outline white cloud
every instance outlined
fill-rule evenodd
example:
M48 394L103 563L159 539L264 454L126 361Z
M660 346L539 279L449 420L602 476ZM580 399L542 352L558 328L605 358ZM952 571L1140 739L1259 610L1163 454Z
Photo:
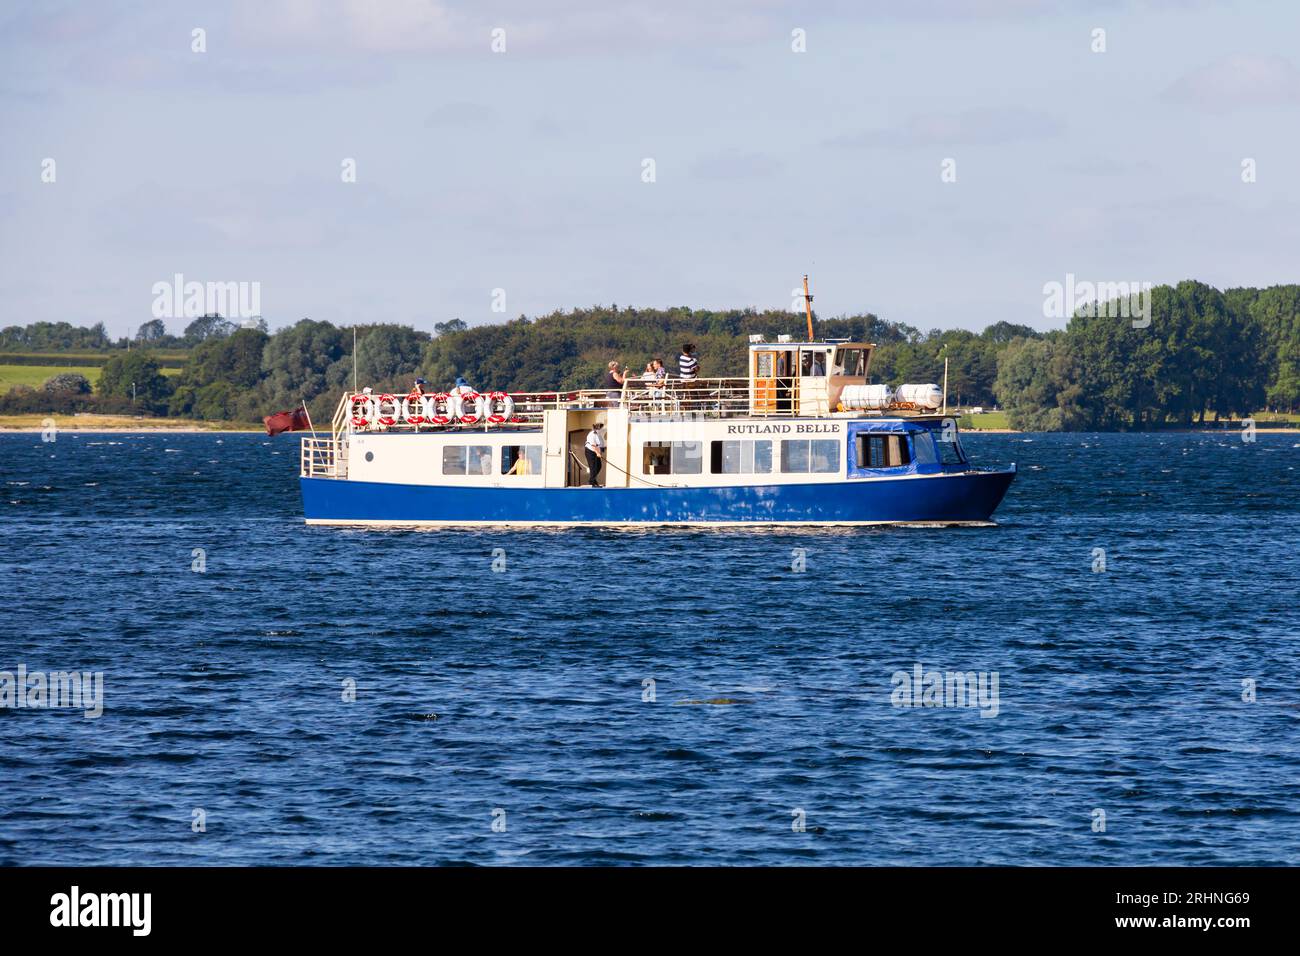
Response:
M426 119L424 125L429 128L440 129L452 129L481 126L493 120L497 114L491 106L464 101L456 101L444 104L433 109Z
M769 175L779 170L781 165L777 160L766 154L746 151L732 147L701 157L691 165L691 174L703 179L728 181Z
M980 109L960 112L936 113L914 116L895 126L837 136L827 141L830 146L895 148L940 147L963 145L996 145L1052 137L1061 132L1062 124L1055 117L1041 112L1018 109Z
M1239 54L1226 57L1185 74L1166 91L1166 98L1212 112L1225 112L1240 109L1300 104L1300 71L1284 57L1276 56Z

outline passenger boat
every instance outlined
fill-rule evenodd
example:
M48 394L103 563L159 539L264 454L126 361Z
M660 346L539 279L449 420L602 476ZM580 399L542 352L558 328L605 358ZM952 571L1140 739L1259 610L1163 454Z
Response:
M971 466L938 385L868 385L873 344L813 339L805 340L750 338L747 377L647 383L629 379L620 391L382 395L348 392L340 400L329 437L303 437L301 449L301 491L307 524L398 526L730 526L924 524L988 524L1016 474L1016 467L980 469ZM605 425L605 461L592 488L584 454L585 440L597 421Z

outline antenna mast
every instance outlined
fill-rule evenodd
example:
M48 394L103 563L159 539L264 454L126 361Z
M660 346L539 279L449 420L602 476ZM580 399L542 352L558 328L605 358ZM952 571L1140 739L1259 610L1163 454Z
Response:
M808 339L810 342L814 341L813 323L811 305L813 297L809 292L809 287L808 274L803 275L803 284L808 330Z

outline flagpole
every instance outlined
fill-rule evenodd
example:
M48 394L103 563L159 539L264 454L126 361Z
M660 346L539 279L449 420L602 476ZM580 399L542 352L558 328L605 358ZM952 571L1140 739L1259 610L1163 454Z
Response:
M301 403L309 424L309 428L313 435L314 441L317 437L311 420L310 413L306 405L305 400L301 400Z
M357 357L356 352L357 348L356 329L355 323L352 329L353 337L353 351L352 355L353 361L353 377L354 381L353 394L357 393Z

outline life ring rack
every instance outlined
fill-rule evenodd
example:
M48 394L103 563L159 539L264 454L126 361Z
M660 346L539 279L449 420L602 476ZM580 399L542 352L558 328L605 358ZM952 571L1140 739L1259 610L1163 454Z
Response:
M375 406L372 396L367 394L357 394L352 397L351 404L352 417L351 422L354 429L366 429L370 423L370 419L374 417Z
M391 394L386 393L379 396L376 406L376 424L386 428L395 426L401 418L402 412L402 403ZM390 405L391 413L387 415L384 414L384 405Z
M505 390L496 389L482 393L476 391L424 392L413 390L403 396L387 393L377 395L360 393L352 395L349 402L350 422L353 430L386 429L409 426L418 430L420 426L446 427L451 425L482 426L521 424L527 419L518 414L515 398Z
M428 419L423 415L423 393L413 388L404 398L401 406L402 420L409 425L418 426L426 423Z
M485 416L485 397L476 391L462 392L455 391L450 394L448 401L448 416L463 425L475 425L483 421ZM467 404L472 404L473 408L472 413L466 410Z

